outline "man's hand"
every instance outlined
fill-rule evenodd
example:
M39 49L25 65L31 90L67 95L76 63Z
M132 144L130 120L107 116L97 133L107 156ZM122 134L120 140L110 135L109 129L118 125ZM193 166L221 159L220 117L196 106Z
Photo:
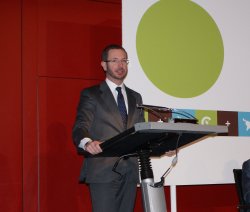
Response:
M98 141L91 141L93 142L88 142L85 146L85 150L91 154L94 155L102 152L102 150L100 146L100 143L102 142Z

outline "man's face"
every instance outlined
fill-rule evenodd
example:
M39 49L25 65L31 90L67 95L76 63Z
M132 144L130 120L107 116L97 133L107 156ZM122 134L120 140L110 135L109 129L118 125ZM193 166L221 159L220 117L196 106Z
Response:
M127 56L125 52L123 50L119 49L110 49L108 53L108 57L107 62L103 61L102 62L101 64L103 68L106 73L107 78L118 85L120 85L126 77L127 75L128 70L127 65Z

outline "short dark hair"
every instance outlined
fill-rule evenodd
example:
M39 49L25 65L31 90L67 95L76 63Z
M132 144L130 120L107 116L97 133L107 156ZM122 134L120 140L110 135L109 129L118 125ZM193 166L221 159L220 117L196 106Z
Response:
M102 61L107 61L108 59L108 54L110 50L115 49L119 49L123 50L126 54L127 56L127 53L125 49L120 45L116 44L111 44L107 46L103 49L101 57Z

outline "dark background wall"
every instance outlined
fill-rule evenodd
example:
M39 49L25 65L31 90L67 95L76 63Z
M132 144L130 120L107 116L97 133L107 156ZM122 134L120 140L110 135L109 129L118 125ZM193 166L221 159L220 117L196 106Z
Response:
M91 204L87 187L78 183L78 178L82 157L77 155L71 140L71 130L74 119L80 91L84 88L97 83L105 78L100 66L100 52L107 43L122 43L121 23L121 4L120 0L16 0L0 0L0 91L1 101L0 112L1 116L0 129L0 211L7 212L30 212L37 211L46 212L59 211L63 212L76 211L91 211ZM177 197L178 211L236 211L237 197L234 185L207 185L202 186L177 186ZM142 211L140 188L138 194L135 211ZM166 199L170 208L169 187L166 187Z

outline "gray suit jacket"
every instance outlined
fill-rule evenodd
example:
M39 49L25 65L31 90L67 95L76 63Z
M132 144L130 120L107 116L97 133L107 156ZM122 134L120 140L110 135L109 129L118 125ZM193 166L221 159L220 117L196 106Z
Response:
M114 136L119 134L124 131L122 120L114 97L105 81L99 85L88 88L82 91L79 104L78 106L76 120L73 129L73 141L77 148L80 142L84 137L88 137L94 140L104 141L113 137ZM113 172L112 169L114 164L118 158L112 157L92 158L88 157L86 153L80 176L80 181L83 181L87 183L101 183L110 182L119 179L119 175ZM140 94L126 87L126 91L128 100L128 112L129 110L127 128L131 128L136 123L145 121L143 111L136 108L136 104L142 104L142 99ZM138 182L138 166L136 158L130 158L120 162L117 169L121 174L129 176L129 181Z

